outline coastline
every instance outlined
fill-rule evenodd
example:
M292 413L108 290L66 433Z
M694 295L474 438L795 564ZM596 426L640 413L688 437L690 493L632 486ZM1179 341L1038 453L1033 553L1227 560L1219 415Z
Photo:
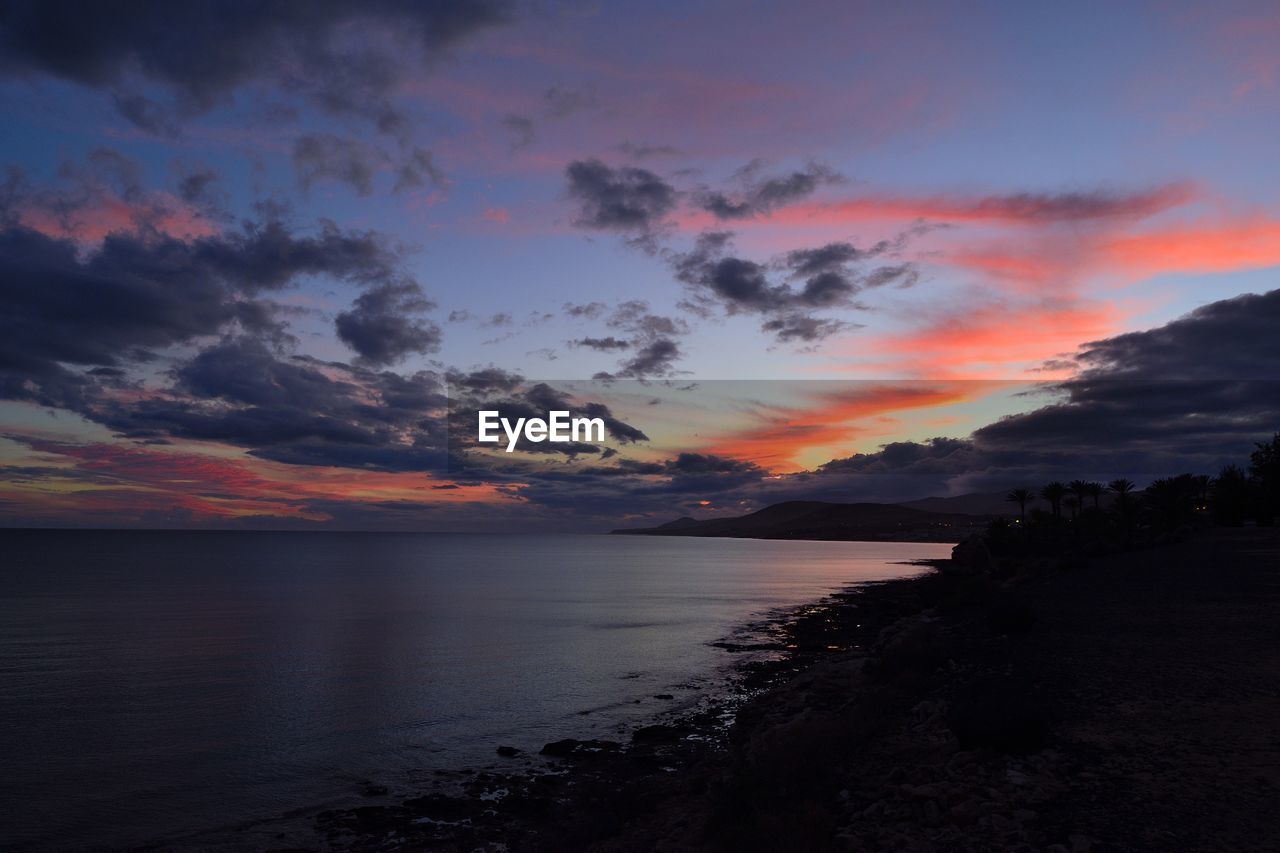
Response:
M733 695L689 714L666 717L634 731L628 743L562 740L535 756L515 755L511 771L485 771L399 803L322 812L316 819L317 845L280 836L278 848L344 850L1051 850L1057 853L1116 850L1265 850L1280 845L1280 828L1267 805L1280 789L1280 758L1272 735L1280 699L1268 686L1280 680L1280 635L1272 618L1280 593L1271 577L1280 562L1280 532L1260 530L1205 532L1187 542L1087 558L1079 555L1022 563L995 563L972 547L917 578L869 584L798 609L772 626L776 640L738 649L774 657L740 661Z

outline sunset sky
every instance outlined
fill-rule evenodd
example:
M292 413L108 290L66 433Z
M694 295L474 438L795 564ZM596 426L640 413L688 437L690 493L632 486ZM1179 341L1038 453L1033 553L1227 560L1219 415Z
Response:
M1053 475L1144 479L1185 470L1213 472L1280 427L1280 283L1280 15L1275 4L720 3L381 3L129 5L124 12L54 3L5 4L0 27L0 525L329 527L425 530L516 528L599 530L619 522L745 511L784 498L895 500L1033 485ZM606 446L506 456L468 446L475 404L487 399L542 412L556 402L610 419Z

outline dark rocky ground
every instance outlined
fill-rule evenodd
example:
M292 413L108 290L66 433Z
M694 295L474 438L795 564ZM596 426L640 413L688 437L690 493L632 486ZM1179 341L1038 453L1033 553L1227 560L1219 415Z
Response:
M1204 531L1186 542L1086 559L1080 556L1013 565L996 565L978 548L939 573L832 598L777 627L781 659L744 666L739 697L636 731L629 743L561 741L536 758L515 756L516 772L480 774L453 791L431 793L396 804L322 813L317 820L318 848L337 850L464 850L601 851L1046 850L1059 851L1280 850L1280 530ZM726 733L721 722L732 711L736 720Z

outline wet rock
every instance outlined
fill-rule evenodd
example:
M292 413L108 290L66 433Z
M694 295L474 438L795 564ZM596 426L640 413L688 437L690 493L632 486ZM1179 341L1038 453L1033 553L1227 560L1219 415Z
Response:
M682 729L667 725L656 724L639 728L633 733L632 740L637 743L671 743L680 740L684 733Z
M545 744L540 751L541 755L559 758L580 758L617 752L621 746L618 742L594 739L585 741L572 738L567 738Z
M501 745L497 747L496 751L499 756L506 757L514 757L520 755L522 751L515 747L507 745Z

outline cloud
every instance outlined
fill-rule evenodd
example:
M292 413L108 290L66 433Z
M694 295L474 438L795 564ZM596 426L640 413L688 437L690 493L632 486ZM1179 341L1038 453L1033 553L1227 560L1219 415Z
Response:
M601 316L607 311L608 307L605 303L594 301L593 302L582 304L566 303L561 307L567 317L575 318L596 319Z
M1055 397L1051 403L981 426L969 438L890 443L876 453L855 455L823 466L822 473L879 477L899 490L941 494L1039 484L1047 479L1084 477L1101 481L1122 475L1141 482L1186 471L1211 474L1245 457L1256 441L1264 440L1280 428L1280 345L1271 331L1280 320L1279 290L1211 303L1161 327L1106 338L1082 346L1072 362L1081 369L1074 377L1041 388Z
M152 232L187 238L213 235L219 231L221 214L210 202L207 191L213 180L203 176L197 178L206 190L204 199L188 198L159 190L148 190L143 187L141 165L110 148L98 148L90 152L83 161L65 161L59 167L56 181L47 186L35 187L21 169L8 168L0 185L0 224L21 224L51 236L68 238L82 244L98 243L109 234L117 232ZM179 193L191 193L194 185L179 181Z
M869 334L850 343L847 352L872 361L880 371L928 377L953 378L995 376L1011 379L1043 366L1044 361L1071 350L1083 340L1095 339L1112 333L1120 327L1124 313L1115 305L1067 296L1056 296L1014 301L986 292L976 293L959 303L942 305L924 313L916 327L906 331Z
M508 132L510 139L510 145L513 150L525 149L535 141L535 125L532 119L518 114L506 114L500 121L501 126Z
M1110 223L1141 220L1184 205L1196 199L1199 190L1193 184L1181 182L1135 191L1098 190L1055 193L1024 192L1007 194L910 196L872 195L834 201L790 204L774 211L770 221L777 223L815 226L850 224L860 222L910 221L923 220L952 223L982 223L1027 226L1046 226L1064 224Z
M658 338L640 347L632 357L622 362L614 376L639 379L654 376L668 376L673 372L675 363L683 355L675 340L667 338Z
M1280 377L1280 335L1275 334L1280 315L1280 289L1262 294L1247 294L1205 305L1176 320L1154 329L1127 333L1082 345L1074 360L1084 368L1084 379L1217 379L1225 381L1243 379L1268 379Z
M826 166L812 163L802 169L785 174L766 177L758 176L764 165L759 161L753 161L737 173L735 177L742 186L740 190L730 194L720 191L703 190L696 195L697 204L720 220L745 219L768 214L776 209L799 201L811 195L821 186L844 183L846 179Z
M336 181L347 185L362 197L370 195L373 190L373 178L379 167L380 155L375 148L359 141L340 137L330 134L310 134L297 138L292 153L293 166L300 185L308 192L316 182L323 180Z
M86 405L84 397L103 378L90 372L93 368L118 368L152 359L155 353L236 328L275 339L285 334L278 306L270 297L304 277L321 276L372 288L401 280L399 254L374 233L344 231L330 223L305 236L277 220L246 224L239 230L185 240L154 232L111 232L97 246L87 247L34 230L7 216L10 224L0 227L0 333L0 393L5 397L79 409Z
M392 191L399 192L429 186L435 188L441 188L447 186L449 182L447 176L435 163L431 151L420 147L413 147L396 170L396 182Z
M385 371L375 371L298 356L285 357L258 338L238 334L202 350L173 369L171 388L136 399L104 399L91 408L90 416L127 437L139 439L166 437L218 442L246 448L252 455L289 464L353 467L387 471L444 470L448 445L444 427L446 400L440 378L429 370L405 376Z
M675 188L651 171L632 166L611 167L596 159L573 161L566 169L569 198L579 205L574 225L595 230L612 230L630 235L633 239L652 242L653 235L662 225L665 219L676 207L678 194Z
M586 337L571 341L571 345L589 348L602 352L608 352L632 348L632 343L628 340L608 336L600 338Z
M432 322L413 318L414 314L428 311L436 307L425 296L420 286L412 280L382 284L369 289L357 297L351 309L335 316L335 328L339 339L356 352L361 363L370 366L383 366L400 361L409 355L438 352L443 337L440 328Z
M390 101L394 89L412 67L401 53L427 63L475 32L509 20L511 5L500 0L456 0L427 3L387 0L355 5L329 0L298 5L267 3L231 7L207 0L186 4L178 15L167 4L145 0L116 8L52 2L11 3L0 23L0 71L16 77L47 75L111 93L121 114L141 127L155 131L170 130L183 118L205 112L243 88L262 83L301 94L325 112L366 117L385 130L396 130L404 121ZM393 50L377 50L378 43L393 45Z
M915 281L915 270L909 263L878 267L868 272L852 267L893 250L899 244L884 241L864 251L846 242L834 242L816 248L792 250L771 265L730 254L733 235L729 232L707 232L699 236L692 250L668 255L678 279L690 287L695 301L705 307L718 304L729 314L749 313L766 316L761 328L782 342L817 341L854 326L842 320L816 318L812 313L819 310L860 308L854 297L867 288L892 284L909 285ZM775 280L779 269L784 280Z
M596 91L593 85L575 89L556 87L552 86L544 94L544 100L548 114L554 118L566 118L580 112L594 110L599 107Z

